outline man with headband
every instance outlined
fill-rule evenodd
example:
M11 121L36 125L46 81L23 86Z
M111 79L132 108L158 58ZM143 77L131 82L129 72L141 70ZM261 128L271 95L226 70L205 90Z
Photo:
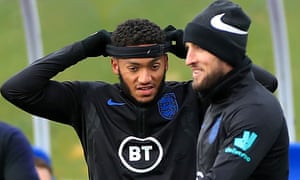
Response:
M72 126L81 140L89 173L89 179L172 179L195 179L196 167L196 142L199 129L203 118L201 108L204 108L197 99L197 95L192 88L191 81L185 82L165 82L165 76L168 69L168 57L167 52L172 52L181 57L185 57L185 49L182 42L182 31L174 29L170 26L163 31L159 26L145 19L131 19L119 25L112 34L102 30L81 41L66 47L40 59L7 81L1 88L2 95L15 105L28 112L45 118ZM100 81L94 82L58 82L51 79L58 73L86 58L100 55L111 56L112 71L119 76L120 83L112 84ZM177 44L170 43L171 39L177 40ZM273 86L272 91L277 88ZM274 80L270 75L269 79Z

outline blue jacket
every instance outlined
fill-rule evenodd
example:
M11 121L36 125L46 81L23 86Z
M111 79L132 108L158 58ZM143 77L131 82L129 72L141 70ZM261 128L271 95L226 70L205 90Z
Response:
M39 180L37 173L35 169L33 158L33 153L29 142L24 135L20 130L14 127L3 122L0 122L0 180Z

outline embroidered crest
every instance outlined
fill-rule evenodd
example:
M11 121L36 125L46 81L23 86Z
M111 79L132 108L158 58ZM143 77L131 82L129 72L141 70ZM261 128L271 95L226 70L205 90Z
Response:
M158 102L158 106L160 115L164 118L170 120L172 120L178 111L178 106L175 94L173 93L166 93L168 94L164 94L164 95Z

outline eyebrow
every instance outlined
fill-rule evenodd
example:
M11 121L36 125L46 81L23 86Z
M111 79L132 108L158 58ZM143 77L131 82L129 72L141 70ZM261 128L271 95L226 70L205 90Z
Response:
M154 63L160 59L162 57L160 56L158 57L153 58L149 61L151 62L147 64L149 64ZM138 65L140 65L140 63L136 62L130 62L129 60L129 64Z
M151 62L159 61L158 60L162 57L160 56L158 57L156 57L151 60Z

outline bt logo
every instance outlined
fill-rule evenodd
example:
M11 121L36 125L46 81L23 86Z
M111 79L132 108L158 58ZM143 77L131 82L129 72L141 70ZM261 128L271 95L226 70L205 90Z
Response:
M118 154L121 161L124 166L130 170L137 173L145 173L150 171L157 167L161 161L163 156L163 149L159 141L153 137L142 138L132 137L134 136L129 136L122 141L119 148Z
M149 161L150 159L150 151L154 148L151 146L148 145L144 146L140 146L142 147L136 146L129 146L129 161L137 161L141 160L142 156L142 152L145 152L143 153L144 155L144 159L145 161Z

